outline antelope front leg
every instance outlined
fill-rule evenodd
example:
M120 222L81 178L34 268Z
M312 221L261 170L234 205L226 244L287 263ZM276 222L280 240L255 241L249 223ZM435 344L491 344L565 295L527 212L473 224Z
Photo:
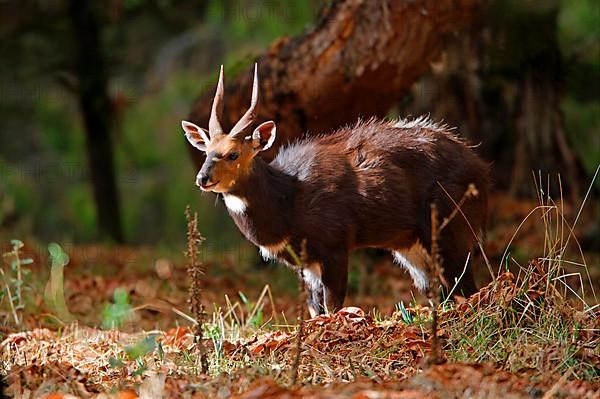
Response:
M313 318L323 313L321 304L323 303L323 287L321 284L318 288L314 289L309 289L308 298L307 303L310 316Z
M348 274L348 258L347 254L330 256L323 262L322 273L323 295L323 299L322 307L325 313L332 313L342 308L346 294Z
M315 317L320 314L324 313L322 310L322 306L324 299L324 291L321 279L321 265L317 263L313 263L302 269L302 275L308 294L307 304L311 318Z
M330 256L321 262L313 262L303 269L302 276L304 280L309 294L307 303L311 317L314 317L320 314L331 313L340 309L343 305L346 293L347 285L348 266L347 255Z

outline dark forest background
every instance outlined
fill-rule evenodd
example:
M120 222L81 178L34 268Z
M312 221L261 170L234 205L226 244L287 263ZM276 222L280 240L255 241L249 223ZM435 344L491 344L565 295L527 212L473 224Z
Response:
M216 204L213 195L201 195L194 184L195 171L179 123L188 117L193 104L212 94L219 65L224 63L228 82L243 79L255 60L279 49L283 37L305 37L320 27L328 14L342 3L305 0L277 1L252 1L112 0L105 2L36 0L0 1L0 236L23 237L70 242L110 241L163 246L183 241L185 221L183 210L188 203L200 212L200 231L212 241L233 244L242 239L222 206ZM560 196L559 173L564 199L575 208L580 206L600 161L600 3L594 0L510 0L480 2L472 13L456 15L456 31L444 36L440 51L411 85L397 94L386 109L371 113L391 117L427 114L458 128L458 133L479 145L478 150L493 165L495 189L513 196L537 197L532 172L545 182L550 175L552 195ZM598 242L598 226L592 217L584 229L588 242ZM586 206L597 209L600 179L596 179ZM368 88L369 102L378 103L378 90L385 91L384 80ZM262 104L273 109L278 106L275 96L265 97ZM378 48L368 49L368 34L361 49L377 58ZM228 91L228 96L249 96L241 90ZM335 96L328 98L335 110Z

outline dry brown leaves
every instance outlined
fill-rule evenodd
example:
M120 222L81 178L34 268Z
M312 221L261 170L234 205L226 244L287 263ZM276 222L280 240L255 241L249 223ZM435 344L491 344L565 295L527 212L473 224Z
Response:
M3 373L8 374L11 393L20 398L28 392L44 391L45 387L65 385L72 393L85 397L109 387L117 387L126 383L140 382L141 377L133 377L133 373L138 367L134 359L128 359L124 351L127 345L135 344L149 334L129 334L116 331L105 331L72 325L58 333L47 329L37 329L26 332L11 334L0 344L1 357L4 367ZM157 331L151 333L156 336L156 341L161 343L164 356L159 363L155 351L143 359L152 369L171 370L181 369L177 363L177 355L193 346L193 336L188 328L178 327L165 332ZM111 358L123 361L122 367L115 367L110 364Z
M588 399L597 398L600 393L599 385L581 381L564 381L557 377L544 383L534 382L528 377L498 370L489 364L473 365L456 363L433 366L422 371L411 379L379 382L363 378L350 384L335 383L325 387L317 386L306 386L289 388L283 387L268 377L255 381L244 393L233 397L237 399L281 398L338 398L369 399L373 398L432 399L461 398L465 397L476 398L497 398L516 399L538 397L546 397L543 393L552 393L547 397Z
M153 331L164 350L164 358L159 363L154 352L143 359L151 370L141 376L132 377L133 361L126 361L122 369L109 366L109 357L123 358L123 347L140 339L141 335L96 330L73 325L59 333L44 329L9 335L0 345L2 359L9 374L10 392L14 397L85 398L113 398L176 397L186 394L193 398L234 397L246 399L259 398L414 398L495 397L518 398L540 396L549 391L561 397L598 398L598 384L547 376L543 380L532 378L535 373L517 374L499 370L491 365L469 365L458 363L427 367L422 360L430 350L429 333L414 325L407 325L393 318L378 323L360 308L347 307L334 314L318 316L305 322L299 369L301 386L289 387L289 369L296 352L295 333L281 330L263 333L246 342L224 342L222 355L228 362L241 365L229 372L210 377L192 376L191 371L182 366L176 355L193 349L193 336L188 328L174 328L165 332ZM500 277L496 288L487 287L455 311L460 313L511 302L516 294L513 277L508 273ZM410 309L414 316L427 318L428 308ZM597 348L590 348L583 356L597 356ZM112 396L102 393L117 388ZM266 369L252 366L248 365L262 364Z
M299 371L302 379L315 383L329 383L335 381L353 381L364 374L380 380L400 378L413 374L417 369L420 361L430 348L426 333L419 328L391 322L377 323L360 308L346 307L334 314L319 316L305 322ZM288 364L296 352L294 334L279 331L258 336L244 345L256 357L274 357L283 364Z
M495 285L493 282L484 287L465 301L456 307L456 312L466 315L470 313L478 311L479 309L487 307L491 305L498 306L504 306L508 303L512 302L518 291L518 287L515 285L513 273L506 272L497 277Z

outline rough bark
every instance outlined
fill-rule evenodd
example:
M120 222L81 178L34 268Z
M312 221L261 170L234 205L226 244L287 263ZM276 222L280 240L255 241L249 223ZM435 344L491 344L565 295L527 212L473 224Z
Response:
M78 98L86 133L86 147L90 168L99 226L103 233L117 242L123 242L123 235L120 214L120 207L113 160L113 147L111 138L112 118L111 102L108 93L106 66L100 40L100 27L95 3L85 1L71 0L69 4L69 13L76 41L76 68L78 80Z
M342 125L355 122L359 117L385 116L392 106L396 105L414 82L426 71L444 48L445 39L465 26L474 16L478 7L477 0L347 0L334 2L323 9L319 21L313 30L297 37L278 40L258 59L261 97L257 120L273 119L277 124L277 140L273 148L263 156L267 159L271 159L278 147L304 134L324 133ZM249 68L226 86L225 107L222 123L225 129L231 128L248 106L251 92L251 73ZM192 106L190 120L202 126L207 125L214 87L209 87ZM194 162L200 165L203 161L203 153L192 151Z
M560 107L565 91L565 71L568 66L563 62L557 37L558 29L556 7L540 6L541 10L523 5L520 9L501 2L488 2L482 11L482 16L462 31L460 36L449 40L441 60L412 87L410 101L404 101L400 108L401 114L418 115L429 112L434 119L443 121L458 128L460 135L477 145L477 151L486 159L493 162L493 187L510 190L513 195L529 195L536 190L531 174L540 172L545 186L547 175L551 178L550 194L556 199L560 195L556 174L561 173L563 194L570 194L573 204L581 203L577 196L591 176L586 177L566 135Z

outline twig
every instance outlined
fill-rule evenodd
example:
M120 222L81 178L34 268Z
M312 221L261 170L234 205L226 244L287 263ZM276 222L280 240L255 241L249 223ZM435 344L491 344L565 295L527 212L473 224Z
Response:
M198 325L198 321L192 317L183 312L178 309L174 307L171 307L171 311L174 313L187 320L194 324L196 327L196 329Z
M17 299L17 309L23 309L22 292L22 285L23 283L21 267L21 260L19 256L19 246L15 245L13 251L14 257L15 257L17 276L16 292L15 292Z
M449 216L444 219L438 230L439 232L443 231L446 226L454 219L462 207L462 206L467 199L471 197L475 197L479 195L478 191L474 184L470 183L468 186L467 190L464 192L462 197Z
M460 281L461 281L465 274L467 270L469 261L471 256L471 252L469 252L462 271L460 275L456 280L452 288L442 303L442 308L448 300L450 298L451 298L455 290L458 286Z
M436 204L432 203L430 206L431 230L431 256L432 260L431 267L432 268L431 273L432 280L437 280L442 272L440 264L440 259L438 241L438 213ZM437 291L437 284L432 284L433 285Z
M270 289L269 285L267 284L266 284L263 289L255 305L250 313L247 318L246 324L250 322L255 316L258 311L260 310L262 311L263 306L262 302L267 293Z
M431 259L428 270L429 278L431 282L428 289L428 295L430 299L430 305L432 309L431 342L431 349L430 354L427 360L427 364L439 364L443 363L443 359L441 351L441 347L437 336L438 324L438 320L437 309L439 304L440 292L440 285L443 278L443 269L442 269L438 243L438 213L436 203L430 204L431 230Z
M460 207L440 182L437 183L454 205L456 211L460 212L476 240L479 247L485 263L487 267L491 277L494 282L496 281L496 276L493 271L489 260L484 250L482 240L474 230L470 222Z
M299 270L299 276L300 298L297 309L298 329L295 342L296 350L291 372L292 374L292 386L297 385L298 371L300 361L302 342L304 322L304 308L307 301L306 285L304 280L303 271L307 262L306 239L302 243L301 254L299 260L292 248L288 246L288 251L297 263Z
M190 310L196 322L194 329L194 340L199 350L201 370L202 373L208 373L208 363L207 354L202 341L204 320L204 308L201 302L201 284L204 271L201 263L198 259L198 248L204 239L198 231L197 226L198 215L195 211L192 215L189 205L187 205L185 212L187 223L187 249L185 253L189 260L187 270L190 281L189 296L189 304Z
M444 363L441 346L437 335L438 329L438 319L437 304L438 300L434 301L430 300L430 305L432 308L432 316L431 335L432 333L431 342L431 349L430 354L427 360L428 364L431 365L441 364Z

